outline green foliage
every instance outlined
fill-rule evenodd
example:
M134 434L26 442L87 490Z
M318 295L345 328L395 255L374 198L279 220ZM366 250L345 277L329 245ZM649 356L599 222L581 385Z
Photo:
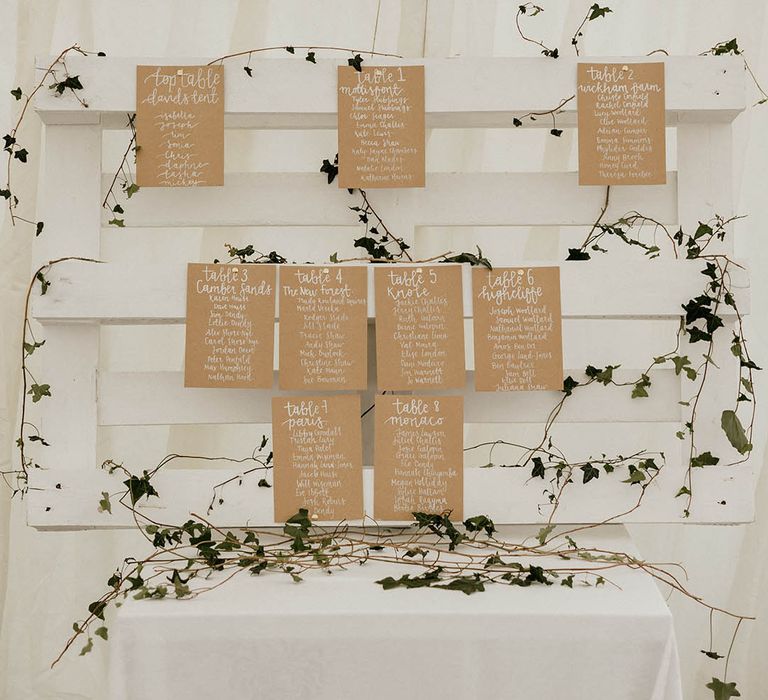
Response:
M489 537L493 535L496 530L495 525L491 519L484 515L479 515L467 519L463 523L468 532L474 532L485 531Z
M416 526L420 529L426 529L441 538L449 539L449 551L453 551L457 545L466 539L465 536L458 531L450 519L450 513L442 514L430 514L419 512L412 513L416 522Z
M22 91L21 87L17 87L17 88L11 90L10 93L17 101L21 100L22 95Z
M452 256L447 256L440 260L441 263L468 263L472 266L483 266L490 270L492 267L491 263L483 254L478 245L476 254L467 252L460 253Z
M718 43L708 50L713 55L740 55L741 53L740 48L739 50L737 39L733 37L733 39Z
M362 72L362 66L363 60L360 54L355 54L352 58L348 59L348 65L355 69L355 71Z
M332 163L329 159L324 159L321 166L320 171L327 175L327 180L328 184L332 184L338 174L339 169L338 166L338 153Z
M723 410L721 417L721 425L731 445L742 455L749 453L753 448L746 435L740 420L734 410Z
M56 94L61 95L68 89L71 90L80 90L84 88L78 76L67 76L64 80L55 82L48 87L53 90L54 90Z
M734 682L726 683L714 677L713 677L711 682L705 686L713 692L714 700L728 700L734 697L741 697L740 693L736 688L736 683Z
M43 397L51 397L50 386L49 384L43 384L33 383L28 390L27 394L32 396L32 402L35 403L39 402Z
M141 477L133 475L122 483L127 487L132 506L135 506L138 501L144 497L148 498L152 496L159 497L158 493L150 482L151 477L146 470Z
M112 513L110 498L110 494L105 491L101 492L102 497L100 501L99 500L98 512L106 512L110 514Z
M694 468L717 465L720 461L718 457L712 455L710 451L705 451L696 456L692 457L690 461L690 466Z
M588 22L607 15L607 13L611 13L613 11L608 7L601 7L596 3L589 8Z

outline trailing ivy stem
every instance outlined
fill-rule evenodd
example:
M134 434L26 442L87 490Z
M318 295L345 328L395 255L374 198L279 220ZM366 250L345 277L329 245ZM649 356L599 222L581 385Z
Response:
M261 52L278 51L286 51L288 48L306 50L310 51L314 50L337 51L346 53L359 54L374 56L398 58L404 58L399 54L382 52L344 47L330 46L297 45L291 46L281 45L279 46L261 47L228 54L212 60L206 65L212 65L223 61L229 59Z
M29 310L32 290L39 277L57 264L68 261L77 261L95 263L101 263L102 261L90 258L75 256L67 256L51 260L41 266L35 271L25 293L21 353L22 397L20 412L20 422L18 438L18 443L21 466L21 473L26 483L28 474L25 450L25 427L29 424L26 419L27 407L28 377L31 373L27 366L27 352L25 346L28 329L30 325L30 319Z
M31 92L24 96L24 102L14 126L9 133L9 137L15 138L30 104L35 96L44 85L49 75L55 75L55 69L57 65L62 64L65 57L70 52L75 51L83 55L88 55L78 44L73 44L62 51L44 71L42 76ZM6 169L6 189L11 193L8 198L8 209L12 226L15 225L16 220L28 221L27 220L15 215L14 210L15 206L14 201L14 195L11 189L11 165L14 155L9 146Z
M400 251L400 255L406 257L409 262L413 262L413 261L404 244L404 239L393 235L377 212L371 204L365 190L359 189L362 198L366 206L372 215L376 218L378 225L382 227L386 236L397 244Z

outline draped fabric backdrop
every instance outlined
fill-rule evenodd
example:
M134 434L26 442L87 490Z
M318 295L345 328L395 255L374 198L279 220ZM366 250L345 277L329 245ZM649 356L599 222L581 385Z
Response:
M202 57L273 44L323 44L369 48L415 56L538 55L537 47L522 42L513 25L518 3L511 0L270 0L132 0L0 0L0 125L9 125L16 109L7 91L19 85L31 85L33 56L52 54L75 42L113 56ZM95 652L81 659L74 653L52 671L48 666L86 605L103 591L108 576L121 557L139 547L136 532L37 533L25 526L24 505L0 490L0 698L19 700L106 697L105 672L110 647L97 640ZM635 526L630 529L648 560L685 562L691 588L718 605L761 616L759 622L743 626L729 672L745 698L768 698L768 624L761 618L768 614L768 545L761 513L768 502L768 484L756 474L758 523L731 527L691 526ZM643 55L661 47L674 54L696 54L721 41L737 37L756 74L768 82L768 60L763 51L768 35L765 0L724 3L711 0L605 0L615 13L589 24L582 43L585 56ZM737 224L737 255L750 261L753 271L753 312L747 329L758 364L768 364L768 276L762 273L768 262L763 222L768 220L764 157L768 149L768 105L749 110L735 122L734 186L738 213L750 216ZM532 131L507 134L476 130L431 135L428 170L553 170L575 165L575 138L567 130L560 141ZM0 470L16 464L14 426L18 415L20 339L23 295L30 275L32 234L26 227L13 230L5 216L0 241ZM227 161L229 169L316 170L322 157L335 152L335 133L322 132L276 137L268 142L260 133L228 136ZM707 645L707 614L676 594L669 601L675 615L687 698L712 697L705 687L714 665L698 651ZM104 337L101 362L171 362L179 369L179 332L153 330L154 359L145 346L124 344L117 328ZM539 0L546 10L527 26L568 53L570 36L593 0ZM15 183L28 203L34 200L41 159L40 126L33 114L24 128L23 141L32 155L28 166L18 168ZM522 259L544 259L557 254L558 229L539 229L520 244ZM194 253L208 259L220 254L229 232L193 230L185 240L198 246ZM191 431L175 428L161 434L162 455L179 447L209 451ZM755 440L760 465L766 442L766 411L759 411ZM154 241L163 246L163 231L145 232L138 255L151 255ZM122 137L105 140L105 168L117 161ZM720 624L714 647L724 653L732 628ZM449 231L425 231L425 240L438 240ZM542 674L548 664L568 663L565 659L542 659ZM758 376L757 394L765 393L768 383ZM627 630L627 654L632 654L631 630ZM253 581L253 595L258 596L258 581ZM43 235L56 236L53 225Z

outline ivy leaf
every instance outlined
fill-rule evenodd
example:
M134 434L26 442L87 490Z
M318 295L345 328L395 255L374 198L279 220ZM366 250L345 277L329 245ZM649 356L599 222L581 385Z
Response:
M748 440L741 422L734 410L724 410L721 416L721 426L727 437L731 445L742 455L746 454L752 450L752 446Z
M5 143L3 149L10 152L11 150L11 146L16 143L16 138L10 135L11 134L7 134L2 137Z
M468 519L463 522L466 529L471 532L484 530L489 537L496 531L495 525L491 519L484 515L479 515Z
M18 102L21 99L22 95L22 91L21 87L17 87L17 88L11 90L10 93Z
M570 376L565 378L563 386L563 392L567 396L571 396L575 387L579 386L579 382L575 380Z
M123 208L120 204L116 204L112 209L113 214L114 213L122 214L124 213L124 209Z
M463 576L455 578L446 584L432 586L436 588L447 590L455 590L460 591L468 595L478 592L483 592L485 589L483 582L477 574L473 576Z
M682 486L677 493L676 492L675 498L677 498L684 495L691 495L691 492L689 488L685 486Z
M741 697L740 693L736 688L736 682L725 683L718 679L713 677L711 682L705 685L707 688L713 691L714 699L717 700L728 700L734 697Z
M545 468L542 459L538 457L533 457L532 461L534 465L531 474L531 478L539 477L543 479L545 476Z
M32 355L36 349L44 345L46 341L42 339L42 341L30 343L26 342L23 343L23 348L27 356Z
M101 620L104 620L104 611L107 605L107 603L103 601L95 601L88 606L88 611L95 617Z
M39 220L36 224L36 231L35 235L38 236L41 234L44 228L44 222L40 221Z
M1 196L6 199L10 199L11 195L11 191L8 189L0 189L0 196Z
M139 191L140 187L135 183L131 183L123 188L126 194L129 199L135 194Z
M116 217L108 221L108 225L111 225L116 226L121 228L125 227L125 223L124 219L121 219Z
M567 261L575 261L589 260L592 258L588 252L578 248L569 248L568 251Z
M724 658L724 656L717 653L717 652L709 650L710 651L701 649L700 652L709 658L714 660L718 660Z
M305 60L311 63L316 64L316 60L315 53L316 52L310 51L306 54Z
M28 159L28 151L24 148L14 151L14 158L15 158L24 163L27 163Z
M588 463L580 468L583 473L583 483L585 484L594 479L599 478L600 474L599 470L591 464Z
M690 466L693 468L717 465L720 461L718 457L712 455L710 451L706 451L694 457L690 461Z
M99 502L98 512L107 512L112 515L110 496L108 492L101 492L102 498Z
M41 295L46 295L47 291L51 284L45 277L43 271L36 273L35 279L40 282L41 286Z
M736 38L717 44L710 49L711 53L716 56L728 54L739 55L741 54Z
M512 121L514 127L521 127L523 123L520 119L515 117Z
M150 482L150 475L145 471L142 477L132 476L123 483L128 489L132 504L135 505L142 497L159 496L158 492L154 488ZM191 539L190 544L195 544Z
M293 54L295 54L295 48L292 46L286 46L285 49L288 53Z
M348 65L354 68L356 71L361 72L362 70L362 64L363 60L360 54L355 54L352 58L348 59Z
M541 546L545 545L549 536L555 528L557 526L554 524L550 524L541 528L535 537Z
M607 13L611 13L613 11L608 7L601 7L596 3L589 8L591 12L588 17L589 22L595 19L606 16Z
M264 478L263 478L258 481L258 482L257 486L263 488L271 488L271 484Z
M83 656L91 652L93 648L93 641L91 637L89 637L87 642L83 647L81 650L79 656Z
M33 403L40 401L44 397L51 397L50 384L41 384L33 383L27 392L27 394L32 396Z
M328 184L332 183L338 174L338 154L332 164L329 159L324 159L321 166L320 171L327 174L327 178Z
M556 137L560 137L561 136L563 132L561 129L553 128L550 130L550 134Z
M243 69L248 76L248 77L252 77L252 68L249 66L244 66Z
M108 628L104 626L101 626L95 630L94 634L99 637L106 641L108 640Z

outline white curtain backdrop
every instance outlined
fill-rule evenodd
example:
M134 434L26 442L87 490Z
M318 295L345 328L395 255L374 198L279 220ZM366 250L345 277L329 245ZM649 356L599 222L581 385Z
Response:
M520 40L513 25L518 2L511 0L215 0L0 0L0 127L4 134L16 112L8 90L32 83L33 56L52 54L73 43L114 56L205 57L272 44L323 44L374 48L414 56L537 55L537 48ZM52 671L49 666L85 605L100 594L112 569L138 543L135 534L102 532L39 533L25 526L24 505L0 489L0 699L17 700L106 699L105 671L110 647L97 641L95 652L83 658L72 655ZM768 499L768 478L756 474L757 523L743 526L634 526L631 532L648 560L684 562L692 589L717 605L760 616L759 622L743 626L729 672L745 698L768 698L768 595L768 548L762 514ZM768 84L768 19L765 0L725 3L712 0L605 0L615 13L589 24L582 44L584 56L642 55L661 47L673 54L696 54L720 41L737 36L756 74ZM768 247L762 227L768 216L768 199L765 195L765 155L768 151L768 105L747 111L735 123L734 185L738 213L750 215L737 225L737 255L750 261L753 271L753 312L748 328L756 361L768 365L768 274ZM13 229L5 217L0 235L0 471L16 464L13 433L18 412L21 305L30 273L32 233L24 228ZM538 134L517 132L509 142L505 136L477 130L433 136L428 161L431 170L557 170L574 164L574 144L569 133L560 141ZM281 138L266 141L258 134L232 137L228 145L228 169L317 170L317 153L333 154L335 135L330 133L290 136L302 148L287 150ZM708 622L705 612L675 595L669 600L676 620L686 694L689 699L712 697L704 687L716 667L699 650L707 646ZM537 0L546 10L528 26L569 53L569 38L593 0ZM40 158L41 128L32 114L22 137L31 154L30 164L17 169L15 185L29 202L34 201ZM142 352L124 344L118 331L105 338L102 361L115 364L144 361ZM523 245L525 257L543 259L557 251L558 230L537 230ZM158 458L184 442L188 450L196 435L186 429L159 432L151 444ZM220 253L228 232L194 230L188 236L208 259ZM757 451L764 454L767 413L761 412L755 438ZM179 333L157 331L161 347L178 349ZM161 232L136 233L144 245L164 246ZM731 629L719 624L715 647L726 649ZM758 376L757 393L766 392L768 382ZM105 159L117 157L107 141ZM155 362L169 361L157 352Z

